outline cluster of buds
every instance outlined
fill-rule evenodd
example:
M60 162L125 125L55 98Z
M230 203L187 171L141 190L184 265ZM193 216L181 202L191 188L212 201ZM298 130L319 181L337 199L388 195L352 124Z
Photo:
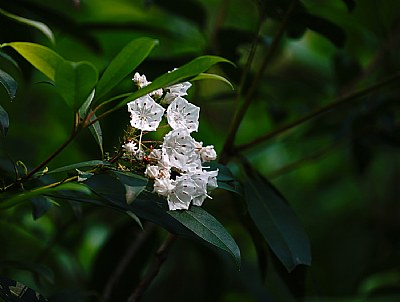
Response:
M130 126L140 130L140 137L138 142L128 141L122 146L126 155L131 156L138 160L146 160L145 176L154 180L154 192L167 198L169 210L188 209L191 204L201 206L206 198L211 198L208 193L217 186L217 180L218 170L210 171L204 169L203 163L215 160L217 155L212 145L203 147L203 142L197 142L190 134L198 130L200 108L187 101L184 97L191 86L190 82L186 82L154 91L129 103L128 107L131 117ZM145 150L142 146L142 135L144 131L156 131L161 121L165 115L171 130L164 137L158 148ZM132 79L138 87L142 88L149 84L145 76L136 73Z

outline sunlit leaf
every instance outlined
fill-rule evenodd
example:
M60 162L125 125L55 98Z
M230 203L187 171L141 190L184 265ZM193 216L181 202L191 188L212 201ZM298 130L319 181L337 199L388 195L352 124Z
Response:
M13 42L11 43L6 43L2 44L2 47L9 46L13 48L37 69L47 76L50 80L54 81L56 71L60 64L64 63L64 59L58 54L52 50L44 46L38 44L27 42Z
M211 244L229 253L233 258L237 267L240 268L240 251L236 243L232 237L220 223L215 218L200 207L192 206L189 210L181 211L169 211L168 214L169 214L193 232L202 239Z
M209 69L212 66L220 62L232 63L226 59L216 56L201 56L178 68L157 78L150 84L144 87L133 93L118 104L115 108L119 108L125 105L129 102L135 99L151 92L160 88L167 87L174 84L189 80L195 77Z
M17 87L17 83L12 76L0 69L0 82L6 90L11 100L12 100L15 98Z
M47 25L41 22L25 18L8 12L2 9L0 9L0 14L1 14L15 21L35 28L41 32L42 32L54 45L55 41L53 33Z
M59 65L56 71L55 78L56 87L68 105L76 111L82 106L88 98L97 82L98 74L96 69L90 62L75 62L65 61Z
M288 271L292 271L299 264L310 265L311 259L310 247L308 238L298 218L283 197L271 185L256 172L247 170L246 180L244 184L245 192L245 198L250 216L274 253L283 264Z
M232 90L234 90L234 88L231 82L225 78L221 76L216 74L204 73L200 73L197 77L193 78L192 81L208 79L212 80L216 80L221 81L227 84L231 87Z
M5 136L7 133L9 126L9 118L8 114L0 104L0 127L1 133Z
M100 79L97 86L97 97L99 98L108 92L114 87L123 79L133 71L150 53L154 46L158 44L158 41L150 38L139 38L132 41L121 50L120 52L107 67Z

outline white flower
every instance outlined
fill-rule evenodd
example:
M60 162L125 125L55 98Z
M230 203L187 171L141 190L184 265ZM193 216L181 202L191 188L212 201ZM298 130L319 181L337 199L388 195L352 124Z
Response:
M157 128L161 120L165 110L162 106L157 104L150 96L146 95L128 103L128 110L131 114L131 122L132 127L139 129L143 131L155 131Z
M147 80L145 75L140 75L140 74L136 72L134 75L134 77L132 79L135 84L140 88L142 88L148 85L150 83Z
M189 131L186 129L179 129L170 131L164 138L164 141L162 147L162 160L165 165L174 167L185 172L188 168L187 164L190 158L195 154L194 150L195 146L195 140L189 135Z
M154 192L160 195L165 196L170 196L171 192L175 189L175 181L171 179L167 178L157 178L154 180L154 184L153 188Z
M147 80L145 75L140 75L140 74L136 72L134 75L134 77L132 79L136 85L140 88L142 88L150 84L151 84L151 82ZM163 94L163 90L164 89L160 88L148 94L149 96L157 98L161 98Z
M148 165L144 173L146 176L152 179L158 178L160 170L161 169L157 166L153 165Z
M217 187L217 183L216 178L218 174L218 170L213 171L200 170L190 175L191 178L196 185L196 189L192 197L192 201L193 205L201 206L204 201L207 197L212 198L208 194L210 191Z
M187 94L187 90L193 85L189 82L184 82L182 83L170 86L164 89L167 91L162 103L169 104L174 101L177 97L186 96Z
M202 142L200 148L195 148L197 149L197 153L199 154L202 161L203 162L209 162L214 160L217 158L217 154L215 150L213 145L205 146L207 147L202 147Z
M131 142L125 143L127 144L122 145L123 150L127 153L131 154L131 155L135 153L138 149L136 145L136 143L134 143L130 141Z
M199 120L198 122L199 116L200 108L190 103L185 99L181 97L177 97L168 107L167 112L167 119L170 126L174 129L182 129L186 128L189 132L198 131Z
M167 199L169 210L179 210L183 209L186 210L189 208L192 198L192 197L196 190L196 186L193 180L187 175L185 175L176 177L175 184L175 188L168 194Z

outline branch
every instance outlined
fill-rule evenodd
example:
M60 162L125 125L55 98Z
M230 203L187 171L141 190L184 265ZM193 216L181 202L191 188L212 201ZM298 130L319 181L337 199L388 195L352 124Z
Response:
M146 274L142 280L137 286L133 293L130 296L126 302L135 302L139 301L141 297L144 292L149 286L156 276L157 276L162 265L167 258L168 253L170 248L172 244L177 238L174 234L169 234L168 236L156 252L152 267Z
M111 295L116 284L120 281L123 274L126 268L146 240L153 232L155 228L155 224L150 224L144 231L139 233L137 237L128 248L123 257L115 269L112 273L102 294L103 299L101 300L104 302L111 301Z
M223 164L226 161L227 157L231 152L237 132L247 110L253 98L255 92L263 75L275 52L282 38L286 28L288 24L288 21L298 1L299 0L293 0L291 4L285 14L281 24L271 45L268 50L254 79L244 99L242 106L238 109L234 118L225 142L223 149L221 153L220 160Z
M399 79L400 77L400 71L391 76L386 78L383 80L366 88L362 89L339 98L332 102L332 103L320 108L318 108L306 115L298 119L272 131L258 137L251 141L247 143L242 144L236 147L234 151L240 152L253 147L257 145L270 139L280 135L288 130L300 125L314 118L326 113L343 105L349 102L365 96L374 91Z

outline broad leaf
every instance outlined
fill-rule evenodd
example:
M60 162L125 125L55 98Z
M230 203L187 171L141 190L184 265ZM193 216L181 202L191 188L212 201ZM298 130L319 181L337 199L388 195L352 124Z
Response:
M6 136L9 126L9 119L8 114L0 104L0 127L1 133L5 136Z
M54 36L52 32L49 27L45 24L44 23L29 19L15 15L6 11L2 9L0 9L0 14L1 14L13 20L18 22L35 28L40 31L54 44L55 42Z
M90 62L75 62L65 61L59 65L56 71L55 78L56 87L68 105L76 112L88 98L97 82L98 76L97 70L95 68Z
M250 171L248 169L244 186L245 190L245 197L249 213L252 219L274 253L283 264L288 271L292 271L299 264L310 265L311 261L310 247L308 238L299 220L282 195L267 181L255 171Z
M17 205L24 201L41 195L50 194L63 190L71 191L75 191L86 194L90 194L91 193L90 189L83 185L75 183L66 183L53 187L43 187L36 189L28 191L24 191L24 192L13 196L13 197L7 199L0 202L0 209L6 209Z
M217 63L222 62L232 63L226 59L216 56L201 56L178 68L168 73L166 73L156 79L150 84L144 87L133 93L118 104L115 108L116 109L121 107L133 100L160 88L164 88L193 78L204 72Z
M64 63L64 60L60 55L48 48L44 46L38 44L27 42L14 42L2 44L2 47L9 46L13 48L29 62L51 80L54 81L56 71L60 64Z
M114 87L123 79L133 71L150 53L154 46L158 44L158 41L153 39L147 38L139 38L132 41L121 50L120 52L113 60L106 69L100 79L97 86L97 98L101 97L111 90Z
M207 163L207 168L208 166L210 170L214 170L218 169L217 182L218 188L226 190L237 194L243 197L244 195L243 188L239 181L237 180L227 166L218 163L212 162L211 163Z
M192 206L189 210L183 211L169 211L168 213L198 236L207 242L229 253L233 258L238 268L240 268L240 251L236 243L229 233L226 230L215 218L200 207Z
M2 70L0 70L0 82L6 90L11 100L12 100L15 98L17 87L17 83L12 76Z

